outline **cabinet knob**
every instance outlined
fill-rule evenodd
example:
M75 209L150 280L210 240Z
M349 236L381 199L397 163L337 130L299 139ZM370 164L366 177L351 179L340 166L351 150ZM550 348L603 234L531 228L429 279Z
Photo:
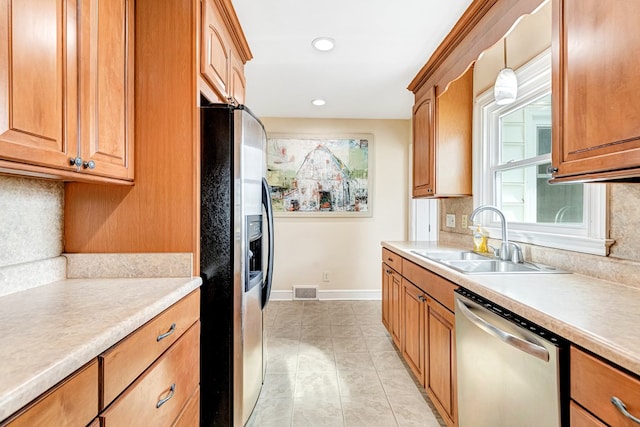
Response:
M549 174L553 174L558 172L558 168L552 166L548 166L547 169L547 173Z
M423 296L421 295L417 298L422 302L426 302L426 298Z
M95 167L95 162L92 160L88 161L84 161L82 164L83 168L88 169L94 169Z
M81 158L79 157L69 158L69 164L72 166L80 167L83 163Z

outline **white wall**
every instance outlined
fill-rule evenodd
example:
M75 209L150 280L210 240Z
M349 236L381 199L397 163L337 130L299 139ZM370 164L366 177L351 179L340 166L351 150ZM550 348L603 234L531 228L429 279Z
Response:
M359 291L380 291L381 283L380 268L381 240L405 240L408 235L408 169L411 128L409 120L294 119L290 118L261 118L268 133L329 135L363 133L373 134L373 168L371 172L373 184L372 202L373 216L366 218L275 218L274 291L291 291L294 285L318 285L321 299L324 291L355 291L345 296L370 295ZM329 272L329 282L323 282L323 272Z

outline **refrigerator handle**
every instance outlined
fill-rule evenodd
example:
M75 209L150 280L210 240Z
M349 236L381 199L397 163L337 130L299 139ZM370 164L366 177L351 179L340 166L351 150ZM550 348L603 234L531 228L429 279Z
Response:
M265 307L269 299L271 291L273 270L274 242L273 212L270 192L271 194L270 188L265 177L262 180L262 203L265 209L267 217L268 235L268 246L267 269L262 290L262 308Z

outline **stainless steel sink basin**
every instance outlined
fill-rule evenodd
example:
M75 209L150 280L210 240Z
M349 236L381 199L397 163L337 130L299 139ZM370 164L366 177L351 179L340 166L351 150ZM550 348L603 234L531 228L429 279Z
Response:
M490 260L489 256L485 256L471 251L440 251L436 252L422 251L416 251L412 251L412 252L423 257L436 261L453 260Z
M492 260L443 260L439 263L448 266L460 272L467 274L477 274L524 273L568 273L570 272L543 265L528 263L516 263L509 261L505 261L494 259Z
M493 258L469 251L443 251L439 252L417 251L412 252L465 274L510 274L515 273L519 274L526 273L536 274L543 273L568 273L570 272L539 264L527 263L516 263L509 261L505 261Z

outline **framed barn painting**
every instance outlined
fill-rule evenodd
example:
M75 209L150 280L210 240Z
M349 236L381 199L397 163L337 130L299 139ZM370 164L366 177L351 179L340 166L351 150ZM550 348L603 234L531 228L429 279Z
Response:
M371 191L371 166L373 134L364 134L341 136L315 136L274 134L267 137L267 180L270 185L274 214L280 216L364 217L372 216Z

